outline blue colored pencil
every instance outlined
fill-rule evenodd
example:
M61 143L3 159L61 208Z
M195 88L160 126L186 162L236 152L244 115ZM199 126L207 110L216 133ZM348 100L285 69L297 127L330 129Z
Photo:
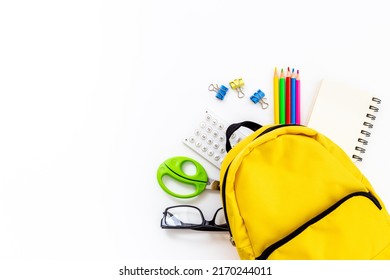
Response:
M296 78L294 70L294 68L292 69L291 86L291 117L290 119L292 124L295 124L296 122Z

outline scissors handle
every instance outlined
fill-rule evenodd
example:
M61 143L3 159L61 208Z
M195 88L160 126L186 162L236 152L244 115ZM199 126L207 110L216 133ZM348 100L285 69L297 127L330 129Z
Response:
M157 173L157 179L159 184L164 191L174 197L179 198L191 198L196 196L203 192L207 185L208 179L207 174L204 168L196 161L190 158L184 157L176 157L165 160L159 167ZM188 194L180 194L172 191L164 184L163 179L164 176L169 176L175 180L185 184L190 185L195 187L195 192ZM196 173L193 175L186 174L183 170L182 165L187 162L190 162L195 165L196 169Z

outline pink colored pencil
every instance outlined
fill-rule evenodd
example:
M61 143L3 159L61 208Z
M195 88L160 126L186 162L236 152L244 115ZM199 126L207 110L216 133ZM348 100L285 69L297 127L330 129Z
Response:
M296 81L296 90L295 88L296 94L296 111L295 109L296 117L296 124L301 124L301 120L300 115L301 115L300 110L300 79L299 70L297 70Z

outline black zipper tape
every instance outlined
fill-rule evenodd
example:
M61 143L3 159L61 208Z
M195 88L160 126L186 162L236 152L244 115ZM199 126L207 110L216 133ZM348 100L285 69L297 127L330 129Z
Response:
M231 162L225 172L222 186L221 191L222 189L222 201L225 218L226 222L231 238L232 238L232 233L230 227L230 225L228 219L226 205L226 182L228 171L230 167Z
M307 222L285 237L266 248L260 256L255 259L258 260L265 260L276 250L291 240L296 237L305 230L305 229L319 221L328 215L335 210L341 205L345 202L353 197L362 196L366 197L372 201L377 207L381 211L382 207L380 203L376 197L369 192L355 192L346 196L340 200L323 212L318 215Z

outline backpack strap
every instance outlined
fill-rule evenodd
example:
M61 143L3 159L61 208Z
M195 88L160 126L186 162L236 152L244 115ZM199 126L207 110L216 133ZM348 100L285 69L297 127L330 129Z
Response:
M236 131L241 127L245 127L254 131L255 131L261 128L263 126L259 124L251 121L243 121L243 122L231 124L227 129L226 132L226 152L228 152L232 149L230 141L230 138L233 134Z

